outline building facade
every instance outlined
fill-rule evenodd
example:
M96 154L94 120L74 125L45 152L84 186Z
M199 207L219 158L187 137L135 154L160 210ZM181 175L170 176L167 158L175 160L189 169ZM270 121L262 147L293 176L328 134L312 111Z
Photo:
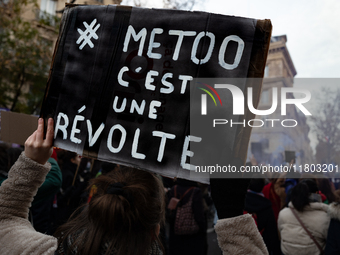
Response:
M69 3L83 5L81 4L90 5L101 5L116 4L120 4L122 0L37 0L38 10L34 8L27 8L27 12L24 13L24 18L32 21L33 22L42 19L46 20L46 26L39 25L42 29L41 34L44 37L51 40L56 41L57 35L51 27L59 24L59 20L61 16L66 4Z
M295 155L297 165L314 162L313 153L308 135L310 129L306 122L306 118L304 114L293 105L287 105L286 110L286 115L282 115L281 102L281 89L287 87L294 87L294 77L297 73L286 45L287 37L284 35L280 36L272 37L265 69L265 77L263 83L262 92L259 105L257 110L266 110L271 108L273 103L273 97L277 97L277 107L274 113L269 115L257 116L257 119L262 119L263 127L253 127L248 150L248 158L254 155L258 163L277 165L285 164L286 161L290 162ZM294 98L293 94L287 92L287 98ZM277 87L277 96L272 90ZM297 127L287 127L295 125Z

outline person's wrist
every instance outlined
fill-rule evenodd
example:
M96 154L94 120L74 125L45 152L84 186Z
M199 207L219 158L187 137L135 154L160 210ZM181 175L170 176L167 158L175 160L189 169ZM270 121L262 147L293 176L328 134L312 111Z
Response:
M32 156L31 154L26 152L25 150L24 152L25 156L33 161L39 164L44 165L46 164L48 159L44 160L46 159L39 158L35 158L33 154Z

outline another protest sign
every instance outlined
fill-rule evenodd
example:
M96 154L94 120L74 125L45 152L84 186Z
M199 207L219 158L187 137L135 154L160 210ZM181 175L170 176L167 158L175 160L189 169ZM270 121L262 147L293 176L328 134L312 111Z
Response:
M38 117L36 116L18 113L7 111L0 111L1 117L0 140L4 142L11 143L15 143L23 146L27 138L36 130L37 126Z

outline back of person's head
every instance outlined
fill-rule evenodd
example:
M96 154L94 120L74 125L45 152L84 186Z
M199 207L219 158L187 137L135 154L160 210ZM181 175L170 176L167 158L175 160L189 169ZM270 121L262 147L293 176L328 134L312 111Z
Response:
M255 174L252 176L252 180L251 180L248 188L252 191L257 192L262 192L263 189L265 185L265 179L261 177L263 176L260 174Z
M333 192L332 188L331 183L328 178L318 178L317 180L317 184L319 189L327 198L329 203L331 203L335 201L336 199L336 197L334 193Z
M303 212L305 206L309 205L310 201L309 199L310 195L310 194L318 192L318 188L316 182L313 180L309 179L305 179L301 181L292 189L291 197L291 201L295 209L301 212Z
M76 159L74 158L78 157L78 154L74 152L63 150L59 150L57 154L58 159L58 163L60 167L60 168L64 168L62 167L67 164L72 163L72 159Z
M334 195L335 193L335 202L336 202L340 203L340 190L338 189L339 190L335 190Z
M138 254L143 255L149 253L152 246L156 243L162 248L158 235L159 227L164 221L165 209L164 192L162 182L153 174L148 172L122 166L106 175L102 175L94 179L90 182L90 186L95 185L97 189L89 204L81 209L80 213L76 216L72 216L71 220L58 229L56 234L59 239L59 244L67 244L68 252L77 250L77 254L87 255L98 254L132 255Z

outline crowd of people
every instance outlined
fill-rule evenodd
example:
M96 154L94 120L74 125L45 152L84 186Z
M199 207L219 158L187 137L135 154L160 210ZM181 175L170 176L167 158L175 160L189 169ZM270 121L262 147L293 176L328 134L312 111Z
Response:
M43 132L43 120L39 119L38 129L26 140L24 152L19 148L10 148L0 143L0 254L113 254L124 255L135 254L204 255L208 254L207 230L215 211L218 218L215 227L219 245L223 254L268 254L272 255L311 254L340 254L340 192L329 179L301 174L288 179L282 173L265 178L261 175L254 175L252 179L211 179L210 186L183 179L170 179L145 171L138 170L128 167L81 158L75 153L62 150L52 150L53 134L53 119L49 120L45 140Z

